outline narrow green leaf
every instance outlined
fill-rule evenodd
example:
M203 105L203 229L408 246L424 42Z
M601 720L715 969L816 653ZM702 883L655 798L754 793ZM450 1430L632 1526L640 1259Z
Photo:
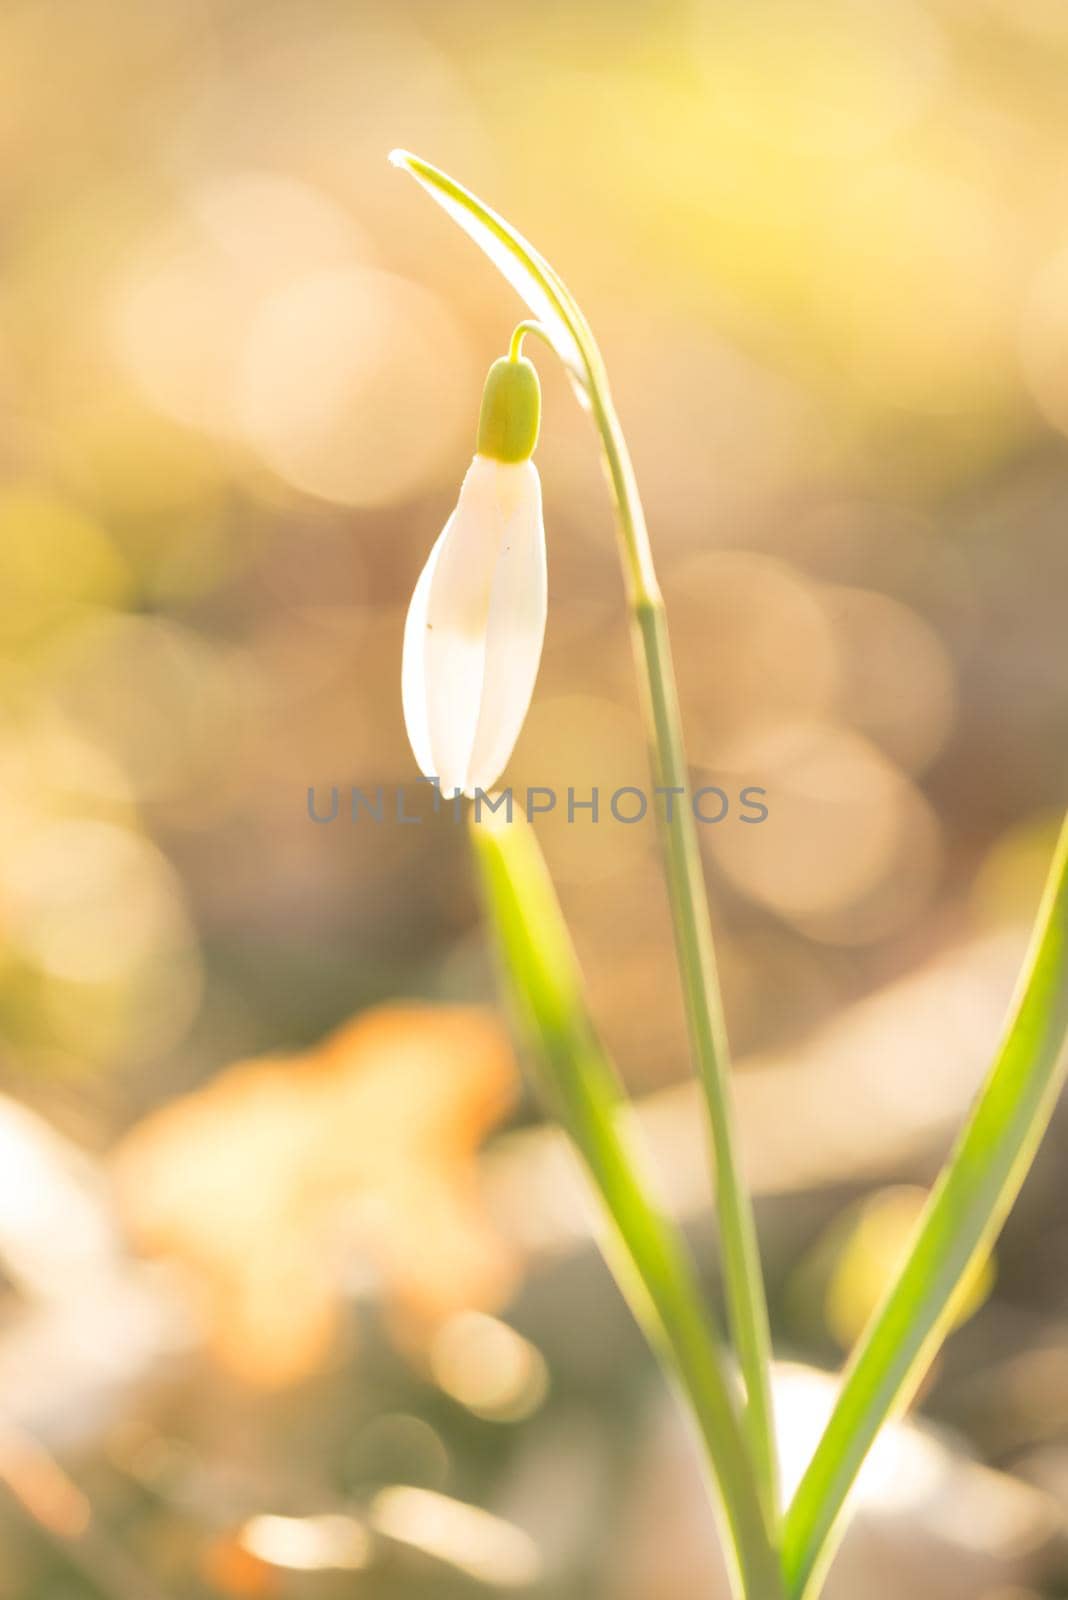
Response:
M577 961L536 838L526 823L499 815L471 826L489 920L520 1023L534 1050L546 1099L583 1159L609 1226L605 1255L647 1338L693 1409L716 1487L729 1545L736 1553L743 1595L774 1600L782 1594L777 1558L771 1545L738 1412L738 1402L711 1320L703 1305L691 1260L679 1233L650 1198L641 1175L644 1163L636 1142L630 1110L586 1008Z
M988 1252L1022 1184L1053 1111L1068 1061L1068 822L1057 849L1007 1032L973 1112L930 1198L907 1260L853 1355L836 1408L787 1513L784 1530L784 1568L792 1596L815 1594L830 1556L843 1505L881 1425L907 1405L952 1323L957 1296L976 1262Z

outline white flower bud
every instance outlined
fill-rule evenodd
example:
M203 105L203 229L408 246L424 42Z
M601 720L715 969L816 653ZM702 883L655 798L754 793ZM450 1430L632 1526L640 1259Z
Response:
M413 594L405 628L402 681L404 716L413 752L424 775L439 778L442 792L489 790L509 760L528 708L540 661L547 611L546 555L539 474L531 459L505 461L477 453L463 481L457 506L433 548Z

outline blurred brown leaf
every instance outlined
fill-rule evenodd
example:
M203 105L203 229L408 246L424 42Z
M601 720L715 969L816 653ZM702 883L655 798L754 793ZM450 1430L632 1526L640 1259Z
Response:
M233 1537L223 1537L212 1543L203 1554L201 1562L202 1575L213 1588L238 1600L263 1600L280 1592L282 1586L279 1574L266 1563L245 1549Z
M176 1257L191 1270L206 1294L213 1346L222 1361L251 1382L287 1383L315 1369L329 1355L337 1325L341 1278L354 1259L375 1271L398 1331L416 1341L457 1309L498 1305L510 1286L513 1264L480 1207L474 1161L478 1145L512 1106L516 1080L512 1054L503 1031L490 1015L474 1008L393 1006L370 1011L303 1055L238 1063L192 1095L164 1107L135 1128L118 1151L116 1169L121 1209L138 1243L148 1251Z

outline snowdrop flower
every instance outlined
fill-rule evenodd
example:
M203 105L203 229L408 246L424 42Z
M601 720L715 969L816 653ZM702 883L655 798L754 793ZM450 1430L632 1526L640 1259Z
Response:
M415 589L405 626L402 680L404 716L412 749L422 773L439 781L442 793L486 791L494 784L511 755L529 705L540 661L547 610L546 554L539 475L532 459L540 421L540 389L535 368L513 345L513 353L492 365L484 389L475 456L461 486L458 502L432 550Z

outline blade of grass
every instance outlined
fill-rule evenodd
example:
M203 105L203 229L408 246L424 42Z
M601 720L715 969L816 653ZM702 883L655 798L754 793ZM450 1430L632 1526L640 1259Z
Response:
M990 1248L1023 1182L1054 1109L1068 1061L1068 821L1058 844L1005 1037L972 1114L932 1193L907 1260L852 1357L837 1405L785 1518L783 1563L791 1596L817 1594L847 1496L882 1425L907 1405L953 1321L956 1298L975 1264Z
M409 173L486 254L539 318L543 331L568 368L597 426L615 505L654 785L672 800L657 809L657 820L691 1047L705 1098L715 1165L715 1186L728 1310L746 1389L744 1423L762 1497L770 1518L777 1508L777 1471L770 1382L770 1332L753 1211L739 1159L726 1034L703 874L691 808L673 797L685 793L689 780L668 628L637 484L598 346L575 299L551 265L506 220L445 173L406 151L393 151L390 160Z
M489 920L515 1009L534 1050L546 1099L582 1157L610 1227L606 1258L655 1352L686 1398L697 1423L716 1489L729 1547L735 1552L740 1593L752 1600L774 1600L782 1594L777 1555L773 1549L724 1360L683 1240L645 1191L627 1103L586 1008L577 962L536 837L526 823L495 815L471 827Z

